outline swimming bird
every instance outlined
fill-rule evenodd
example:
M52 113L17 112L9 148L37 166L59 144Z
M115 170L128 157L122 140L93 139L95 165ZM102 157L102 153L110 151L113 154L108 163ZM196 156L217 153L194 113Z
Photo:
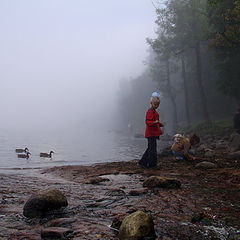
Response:
M52 158L52 153L55 153L52 151L51 150L49 154L47 153L40 153L40 157L43 157Z
M31 153L27 152L26 154L19 154L17 155L19 159L20 158L24 158L28 159L29 158L29 154Z
M27 147L24 149L15 149L15 152L20 153L26 152L25 153L29 152L28 148Z

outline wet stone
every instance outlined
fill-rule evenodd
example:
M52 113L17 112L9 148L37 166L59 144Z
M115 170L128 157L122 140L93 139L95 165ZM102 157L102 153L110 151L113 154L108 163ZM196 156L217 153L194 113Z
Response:
M155 237L154 225L152 217L148 214L144 212L140 211L131 214L124 218L119 230L119 236L118 236L120 240L124 240L128 239L135 240L142 240L140 239Z
M148 191L148 189L144 188L146 189L135 189L130 191L129 194L131 196L139 196L147 193Z
M106 194L108 196L124 196L127 194L121 189L113 189L109 190Z
M228 154L228 159L235 159L240 158L240 151L236 151L238 152L233 152Z
M229 148L231 152L234 152L240 150L240 134L235 133L235 135L234 133L231 137L231 141L229 145Z
M85 181L84 180L84 184L99 184L99 183L108 181L110 180L106 178L96 177L92 177L94 178L90 178Z
M73 234L73 230L67 228L57 227L51 227L43 229L41 231L41 239L47 240L48 239L66 239L72 235Z
M44 215L50 211L59 209L62 207L66 207L68 204L67 199L60 191L56 190L52 190L48 191L42 191L36 194L33 194L24 205L23 212L24 216L28 218L43 217Z
M160 177L156 176L152 176L148 178L143 182L143 187L152 188L179 188L181 186L181 182L179 180L171 178Z
M45 224L46 227L68 227L77 220L73 218L57 218L59 219L54 219L50 221Z
M217 168L217 165L211 162L205 161L198 163L195 167L195 168L200 169L212 169Z
M206 151L204 156L208 158L213 158L214 156L214 154L212 150L207 150L209 151Z

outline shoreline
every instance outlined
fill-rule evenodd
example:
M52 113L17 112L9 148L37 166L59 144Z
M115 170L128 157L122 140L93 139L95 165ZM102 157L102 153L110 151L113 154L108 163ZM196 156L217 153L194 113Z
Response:
M138 210L149 212L153 217L158 238L166 240L173 239L217 239L226 239L230 234L235 233L240 229L239 222L240 208L239 204L240 200L240 160L227 160L223 153L219 153L217 158L208 160L215 163L218 167L214 169L195 169L196 162L177 161L171 156L163 157L159 155L158 161L160 169L156 170L139 168L136 160L124 162L111 162L99 163L88 166L74 165L54 167L40 170L39 176L11 175L0 174L2 199L0 211L1 239L41 239L40 235L41 229L45 228L52 219L61 217L73 219L72 228L75 235L70 239L118 239L116 233L109 228L114 218L119 215L125 215ZM22 214L22 209L27 199L36 191L53 188L62 191L68 200L69 206L56 216L49 216L45 219L27 220ZM143 187L143 181L149 176L157 176L175 178L182 182L181 189L148 189ZM191 220L193 216L201 213L206 214L206 219L193 224ZM102 178L109 180L101 182ZM96 182L90 182L95 178Z

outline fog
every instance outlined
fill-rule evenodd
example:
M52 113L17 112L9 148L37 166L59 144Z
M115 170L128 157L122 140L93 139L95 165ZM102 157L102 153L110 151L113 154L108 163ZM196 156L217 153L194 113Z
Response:
M123 78L135 77L141 74L145 68L143 61L147 55L148 46L145 39L154 35L155 10L150 0L105 0L101 1L95 0L91 1L85 0L44 0L38 1L26 0L0 0L0 27L1 31L0 46L0 79L1 83L0 94L1 128L22 129L33 129L66 128L70 126L85 127L93 126L97 128L110 127L114 126L116 106L116 96L119 80Z

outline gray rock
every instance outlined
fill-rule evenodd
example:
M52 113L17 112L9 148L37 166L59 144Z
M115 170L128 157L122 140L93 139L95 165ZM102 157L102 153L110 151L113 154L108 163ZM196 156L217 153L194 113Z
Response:
M181 186L181 182L179 180L175 179L162 177L156 176L152 176L148 178L143 182L143 187L152 188L179 188Z
M208 158L213 158L215 155L212 150L209 150L209 149L205 152L204 156Z
M229 145L229 149L231 152L235 152L239 150L240 150L240 134L234 133L231 137L231 141Z
M197 153L198 152L205 151L205 150L207 147L203 144L200 145L200 146L196 148Z
M229 240L240 240L240 233L234 233L230 235L228 239Z
M202 169L210 169L217 168L217 165L213 163L205 161L203 162L201 162L196 165L195 168Z
M236 151L238 152L229 153L228 155L228 159L233 159L240 158L240 151Z
M221 139L222 140L218 140L216 143L216 149L226 149L228 144L227 142Z
M60 191L56 190L52 190L48 191L43 191L36 194L33 194L27 201L24 206L23 211L24 216L28 218L40 217L44 216L47 212L54 210L60 209L62 207L66 207L68 204L67 199Z
M148 214L141 211L137 211L137 212L131 214L124 218L120 227L119 232L119 236L118 236L120 240L140 240L146 238L155 237L155 234L153 221L152 217Z

